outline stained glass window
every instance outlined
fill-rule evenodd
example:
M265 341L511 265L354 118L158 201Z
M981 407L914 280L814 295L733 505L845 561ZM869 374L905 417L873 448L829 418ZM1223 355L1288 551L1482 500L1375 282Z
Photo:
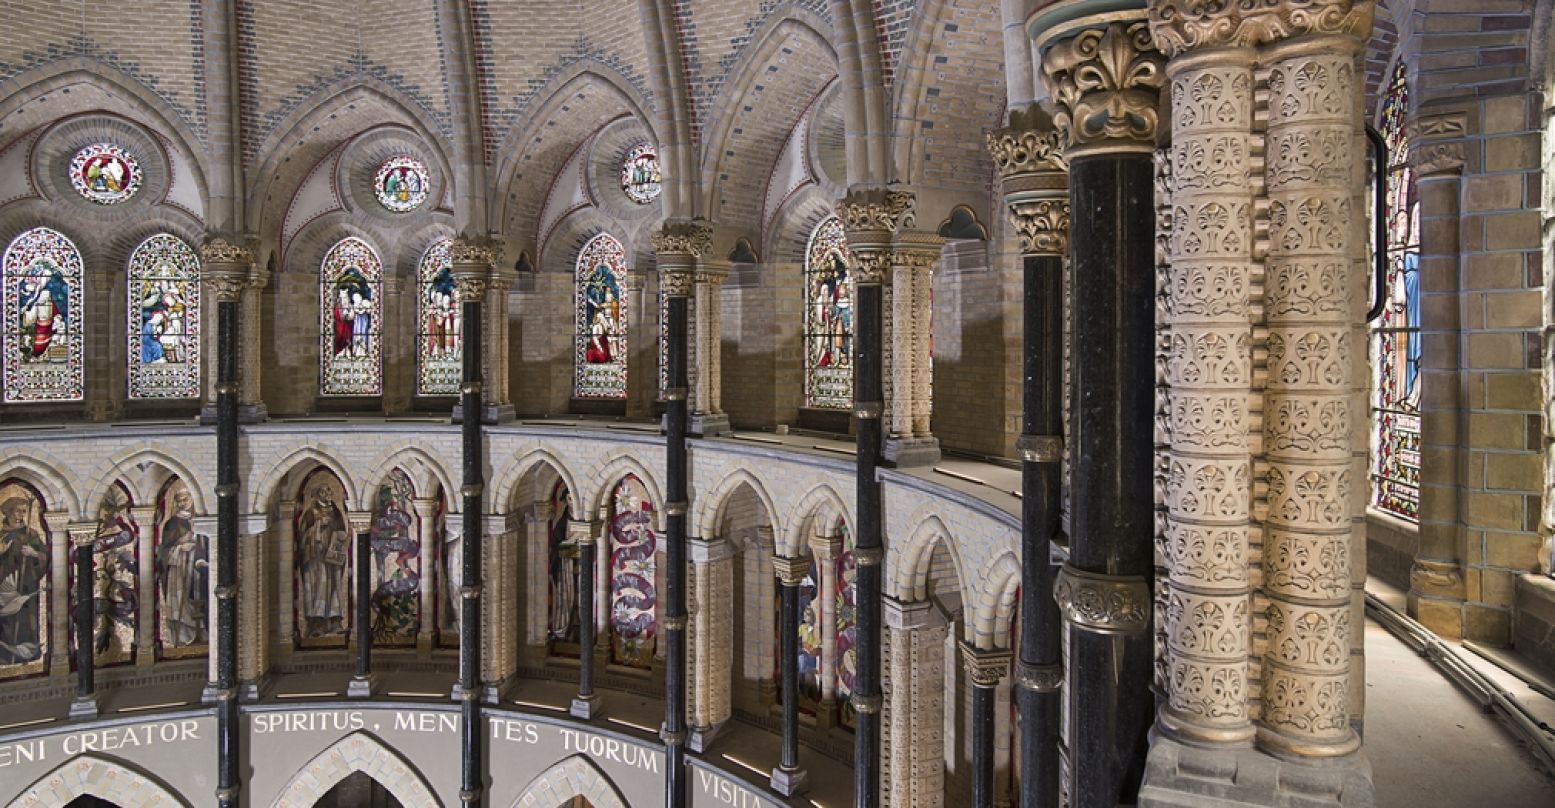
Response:
M200 396L200 269L197 255L184 241L170 234L157 234L141 243L131 255L127 271L128 394L130 398L196 398Z
M83 268L80 254L72 242L61 233L47 228L36 228L20 234L9 244L3 259L5 323L4 346L4 402L71 401L83 399L83 352L81 327Z
M394 213L405 213L413 211L424 203L429 193L428 170L422 162L413 157L401 155L391 158L383 163L375 175L373 188L376 198L384 208Z
M615 486L611 502L609 574L611 649L613 663L642 668L650 667L654 654L657 625L656 596L656 536L653 524L653 506L641 481L630 474Z
M94 666L109 666L134 660L137 646L139 602L138 592L139 548L139 527L132 513L133 499L122 482L117 482L108 490L99 506L97 524L92 546L93 564L93 644ZM77 605L74 557L68 565L69 606L73 617ZM68 622L73 664L79 639L74 618Z
M69 166L69 175L72 186L85 198L99 204L110 205L129 200L138 190L142 181L142 175L137 161L121 146L105 143L87 145L75 154Z
M547 635L553 651L565 650L576 654L578 639L578 596L577 584L579 549L568 537L569 492L564 483L558 482L553 490L550 503L550 516L547 524L548 570L548 604Z
M834 216L820 222L809 240L804 269L804 302L805 400L808 408L847 409L852 407L853 390L852 343L853 328L852 313L853 285L844 230L839 220Z
M855 542L845 523L841 528L842 536L841 548L836 561L835 596L836 620L836 697L843 726L851 728L855 726L857 715L850 699L855 691L857 623Z
M197 532L194 523L194 498L182 479L175 477L164 486L158 502L154 531L158 644L161 658L176 658L203 655L208 651L208 615L210 572L210 538Z
M346 497L342 483L331 472L321 469L309 475L303 483L294 520L294 582L295 632L298 645L305 648L328 647L340 648L346 645L350 623L352 538L345 508Z
M1409 146L1404 128L1410 103L1403 62L1396 66L1383 103L1382 133L1388 148L1388 166L1378 168L1386 171L1386 244L1377 248L1387 250L1385 297L1382 316L1372 324L1373 377L1372 502L1378 509L1410 521L1418 521L1420 458L1420 369L1421 347L1420 325L1418 204L1413 195L1414 177L1408 162Z
M320 313L321 393L325 395L379 395L382 391L380 325L382 316L381 283L381 263L375 251L367 243L356 237L347 237L333 246L323 259L320 275Z
M49 598L51 570L51 557L48 528L45 522L46 504L33 488L20 480L10 479L0 483L0 542L6 549L0 553L0 580L5 582L9 596L0 612L0 679L41 673L45 670L49 649Z
M411 481L401 469L395 467L378 487L374 501L369 543L373 567L371 581L372 635L374 644L388 646L414 646L420 625L421 557L421 539L413 502L415 494Z
M418 270L418 394L423 395L455 395L459 393L462 373L461 309L459 295L453 278L450 253L451 239L442 239L433 243L422 258Z
M646 204L657 198L661 191L662 174L655 147L650 143L645 142L637 145L628 150L623 159L621 171L621 185L624 192L631 200L639 204Z
M609 234L598 234L584 245L577 259L575 273L576 282L575 395L580 398L622 399L626 397L627 351L627 333L626 266L623 245Z

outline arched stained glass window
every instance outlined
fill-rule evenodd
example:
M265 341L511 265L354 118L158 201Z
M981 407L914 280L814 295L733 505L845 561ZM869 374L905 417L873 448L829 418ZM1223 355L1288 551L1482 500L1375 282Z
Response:
M322 395L381 395L382 387L380 324L382 319L381 280L381 263L374 249L359 238L347 237L333 246L323 260L320 273L320 387Z
M657 629L656 588L656 538L653 507L645 487L637 477L628 474L614 489L611 502L609 575L611 658L613 663L642 668L650 668L654 655Z
M418 395L457 395L460 390L462 367L461 309L458 291L453 279L450 253L451 239L442 239L433 243L425 253L418 268L417 336L418 354Z
M93 541L93 653L95 666L108 666L134 661L137 648L139 603L139 527L132 512L133 500L125 484L117 481L108 490L98 507L98 520ZM76 614L77 595L73 558L67 569L70 614ZM74 620L70 620L68 629L72 648L71 662L75 662L75 650L79 642Z
M857 624L855 540L844 523L841 527L842 540L836 563L835 591L836 625L836 666L837 670L836 697L842 725L852 729L856 723L856 714L851 698L855 691Z
M1386 244L1376 246L1387 251L1385 297L1382 316L1372 324L1373 377L1372 502L1377 509L1410 521L1418 521L1420 473L1420 361L1421 357L1418 211L1405 127L1410 101L1403 62L1395 68L1384 99L1381 131L1388 148L1388 165L1378 168L1386 172Z
M15 589L10 608L0 609L0 679L39 674L45 670L49 652L51 554L48 529L45 521L46 503L29 484L16 479L0 481L0 540L8 549L0 555L0 579Z
M371 606L373 643L387 646L414 646L421 623L420 594L422 585L421 564L421 538L413 501L415 494L411 481L403 470L395 467L379 485L375 494L369 542L373 566Z
M210 562L210 538L196 531L193 495L184 481L174 476L163 488L157 506L154 537L157 596L157 624L159 650L161 658L179 658L206 654L208 650L208 617Z
M81 327L83 266L79 251L69 239L55 230L40 227L22 233L9 244L4 255L0 280L4 287L4 402L77 401L84 397L84 365Z
M852 407L853 389L852 343L853 331L852 304L854 290L845 235L841 222L833 215L820 223L809 240L804 267L804 295L805 401L808 408L847 409Z
M127 269L128 396L135 399L199 398L200 393L200 265L194 250L182 240L170 234L157 234L141 243L131 255Z
M620 242L608 234L598 234L588 241L578 255L575 271L576 336L575 341L575 395L580 398L622 399L626 397L627 351L627 332L626 267L624 249Z

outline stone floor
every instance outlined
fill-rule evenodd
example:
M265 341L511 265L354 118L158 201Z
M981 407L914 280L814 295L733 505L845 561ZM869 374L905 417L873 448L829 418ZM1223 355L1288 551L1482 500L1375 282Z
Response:
M1367 753L1373 765L1378 808L1548 808L1555 804L1555 782L1495 716L1487 713L1427 661L1371 619L1366 620L1367 694L1365 737Z

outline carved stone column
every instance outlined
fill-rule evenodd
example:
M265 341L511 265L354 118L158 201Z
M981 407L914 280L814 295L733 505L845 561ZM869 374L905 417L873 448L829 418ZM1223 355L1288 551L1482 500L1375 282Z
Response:
M733 565L734 549L729 540L689 538L688 547L693 573L690 612L692 624L691 649L692 680L689 748L696 753L703 753L732 714L730 689L733 664Z
M727 269L708 267L706 256L698 256L698 270L694 276L694 321L690 324L689 337L692 348L695 384L690 393L690 434L698 436L726 434L730 429L728 416L721 410L721 285L727 277Z
M819 673L821 685L821 700L816 722L818 728L829 729L835 722L837 652L836 648L837 630L836 596L829 594L837 592L837 562L842 549L842 537L835 535L816 535L811 538L809 544L816 567L816 580L818 592L828 594L816 598L821 622L822 653L819 663Z
M273 541L277 549L276 562L271 568L277 581L277 630L273 640L283 659L295 649L296 632L293 596L290 590L295 561L295 521L298 505L296 501L287 499L279 503L273 529ZM215 602L213 597L211 626L215 625L214 611Z
M788 798L808 791L807 772L799 766L799 699L798 666L799 590L810 570L811 560L808 555L796 557L775 556L774 566L781 585L780 658L780 668L782 695L782 745L780 765L772 770L770 785L774 790Z
M524 655L529 664L539 664L548 653L551 641L549 636L550 612L550 530L553 511L550 501L539 501L534 504L525 516L525 530L524 587L526 595L523 611L526 621L523 629L525 641Z
M137 544L138 558L142 559L137 570L137 590L142 593L140 606L137 611L136 669L150 668L156 660L158 629L156 622L156 608L151 605L155 603L157 563L151 560L156 559L155 526L157 507L154 505L131 507L132 518L140 528Z
M502 262L500 245L493 245L493 263L490 271L486 301L486 329L485 362L486 382L483 388L483 420L487 423L499 423L514 420L515 408L510 399L509 352L510 327L509 294L517 278L517 272Z
M890 672L884 709L884 721L890 753L884 780L885 804L907 808L940 808L945 802L944 744L944 717L947 707L944 687L945 637L948 627L927 601L905 603L888 597L884 600L883 615L889 646Z
M434 644L437 621L434 586L429 583L436 579L436 548L434 544L436 533L436 523L439 501L435 498L417 498L412 501L420 540L418 559L423 584L418 593L418 602L421 618L416 640L417 655L423 657L429 655Z
M497 383L498 376L505 380L507 359L506 343L495 342L505 333L506 289L511 282L510 274L498 267L503 245L496 239L461 239L451 242L450 251L451 270L459 289L462 327L461 348L463 355L476 355L480 363L473 371L481 381L481 422L490 423L513 419L512 404L508 403L505 392L488 394L488 389ZM462 400L453 409L454 420L463 420L464 404ZM474 305L480 319L470 320L468 305ZM490 305L493 300L500 301L498 306ZM494 403L500 397L502 404ZM496 322L499 317L505 322Z
M1067 169L1062 140L1050 116L1036 106L1010 115L1010 127L989 134L988 144L1003 181L1006 204L1021 245L1024 281L1023 430L1017 446L1022 458L1022 590L1016 703L1020 716L1021 808L1057 808L1059 797L1059 749L1061 714L1061 618L1053 594L1052 545L1061 529L1063 438L1064 328L1064 261L1068 251L1069 207Z
M883 358L885 398L889 413L883 456L887 463L900 467L934 465L941 457L939 445L930 428L932 378L930 347L931 309L928 303L932 287L932 268L939 258L945 239L931 232L902 229L893 234L892 269L886 303L889 307L887 333L890 339Z
M275 588L275 582L266 573L264 565L267 543L267 516L262 513L239 516L238 538L237 647L237 672L240 698L245 701L257 701L269 671L271 609L267 607L266 588ZM211 534L215 526L205 524L197 517L194 525L196 533ZM289 576L285 585L291 585Z
M993 808L995 799L995 745L994 741L996 689L1009 670L1011 655L1008 650L982 649L963 641L959 645L964 666L973 689L971 727L973 746L972 796L971 805L975 808Z
M1153 446L1155 367L1155 308L1153 162L1164 58L1152 45L1143 9L1076 17L1071 3L1048 7L1027 21L1049 90L1058 104L1054 120L1066 136L1070 176L1072 261L1071 402L1071 555L1054 586L1071 637L1068 674L1070 797L1073 808L1109 808L1132 799L1133 777L1146 751L1146 736L1155 702L1150 691L1154 648L1149 630L1154 546Z
M371 654L372 644L373 598L371 532L372 514L367 512L354 512L348 515L353 535L354 609L353 618L355 651L355 673L347 688L348 698L369 698L372 693Z
M256 265L253 251L248 246L221 236L212 236L200 249L202 278L207 306L203 315L209 340L202 369L206 394L201 419L208 424L217 420L216 405L221 356L219 343L221 300L225 298L235 302L234 313L237 343L249 349L240 351L234 371L239 423L253 423L265 420L266 409L261 396L260 385L261 306L262 291L269 279L269 272Z

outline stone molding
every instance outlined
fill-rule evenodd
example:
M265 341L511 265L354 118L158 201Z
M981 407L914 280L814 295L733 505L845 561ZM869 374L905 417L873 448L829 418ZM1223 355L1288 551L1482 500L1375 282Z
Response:
M774 556L773 565L777 575L782 582L784 586L796 587L801 585L811 569L811 560L809 556L788 557L784 556Z
M666 221L659 230L653 231L650 235L650 242L655 251L660 257L671 256L684 256L692 258L699 258L708 254L712 246L712 225L704 220L685 220L681 221Z
M1008 649L982 649L962 640L959 644L963 665L973 685L982 688L995 688L1009 672L1012 655Z
M1174 57L1190 51L1224 47L1243 48L1280 42L1294 37L1318 34L1338 34L1365 38L1371 34L1373 3L1368 0L1225 0L1155 0L1148 5L1151 31L1159 49Z
M1127 634L1142 632L1149 626L1151 610L1149 587L1144 577L1106 575L1079 570L1066 563L1059 572L1055 585L1055 597L1066 621L1080 629L1096 633Z

